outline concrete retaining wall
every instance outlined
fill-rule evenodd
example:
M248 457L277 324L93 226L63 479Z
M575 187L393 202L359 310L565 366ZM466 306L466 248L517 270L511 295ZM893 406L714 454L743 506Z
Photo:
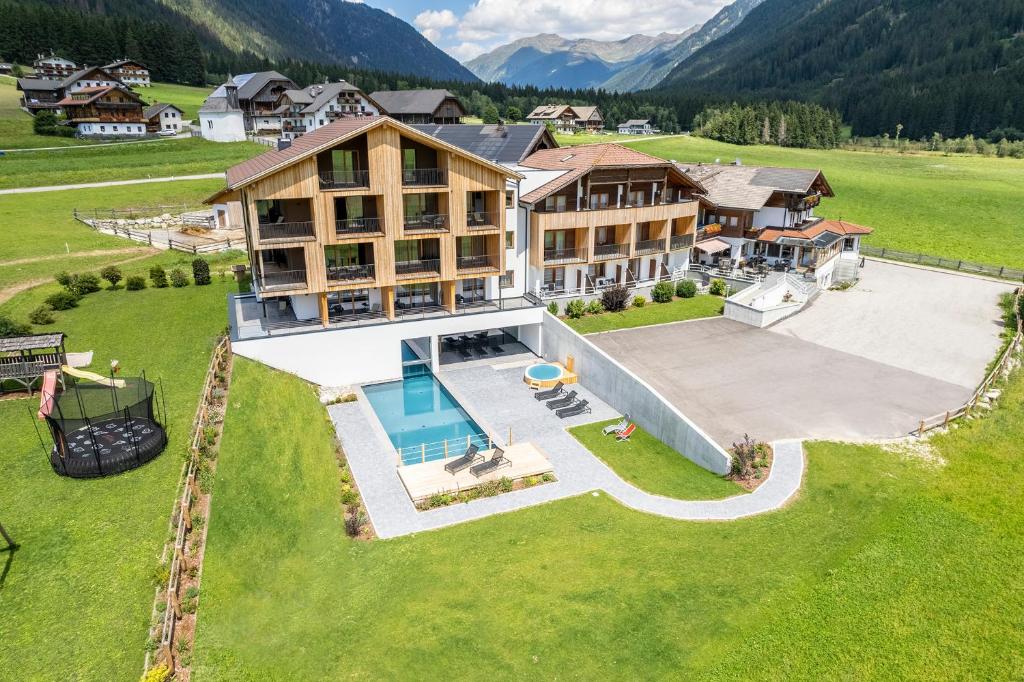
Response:
M575 369L583 386L621 413L628 412L638 425L697 464L717 474L727 474L730 468L731 456L696 425L646 383L556 317L545 312L542 325L543 341L543 357L550 361L565 362L567 356L572 355L575 360Z

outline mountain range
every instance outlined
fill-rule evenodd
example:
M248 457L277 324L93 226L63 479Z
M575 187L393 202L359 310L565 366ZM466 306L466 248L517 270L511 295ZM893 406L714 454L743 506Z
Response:
M617 41L602 41L586 39L571 40L554 34L542 34L516 40L466 62L465 66L483 81L496 81L512 85L532 85L540 87L580 88L591 87L620 92L640 90L655 86L679 64L697 50L727 33L740 24L749 11L763 0L737 0L721 10L705 23L680 33L662 33L655 36L636 34Z

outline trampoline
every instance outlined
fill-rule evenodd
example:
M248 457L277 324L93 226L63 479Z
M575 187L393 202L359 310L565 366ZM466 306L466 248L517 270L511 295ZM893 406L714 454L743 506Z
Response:
M167 433L161 424L159 402L155 398L155 385L142 377L122 377L124 385L117 387L83 381L79 381L53 398L52 405L45 417L54 444L49 456L51 465L58 474L75 478L91 478L117 474L139 467L158 456L167 444Z

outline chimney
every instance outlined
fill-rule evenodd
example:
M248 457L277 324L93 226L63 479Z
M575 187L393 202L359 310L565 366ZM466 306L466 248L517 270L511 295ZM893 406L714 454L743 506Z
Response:
M239 89L237 87L230 78L224 85L227 102L229 107L233 109L236 109L240 108L237 90Z
M290 147L293 141L283 138L277 139L277 150L282 151Z

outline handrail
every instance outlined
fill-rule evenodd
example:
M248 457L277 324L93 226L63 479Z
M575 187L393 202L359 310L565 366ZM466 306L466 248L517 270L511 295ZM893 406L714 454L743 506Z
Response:
M326 171L319 173L319 181L322 189L338 189L350 187L369 187L369 172L366 170L343 170L341 171Z
M326 266L326 276L328 280L333 282L342 281L362 280L375 278L375 264L361 264L330 266Z
M408 466L429 461L445 460L462 456L467 448L475 442L481 450L489 450L493 448L494 442L490 435L484 432L479 432L451 439L447 439L411 446L397 448L400 464L399 466ZM511 429L509 434L511 439Z
M486 229L499 227L500 222L498 212L490 211L468 211L467 214L466 224L469 229Z
M497 255L491 254L485 255L459 256L456 259L457 269L487 268L497 269L499 267Z
M419 259L410 261L396 261L394 266L396 275L401 276L412 276L420 274L440 274L440 259Z
M664 251L666 246L666 240L662 238L658 239L646 240L637 242L635 249L635 253L639 255L644 253L644 255Z
M441 168L415 168L415 169L402 169L402 184L406 186L412 186L447 185L447 169Z
M314 237L314 225L312 221L294 221L292 222L282 222L276 223L262 222L258 223L258 234L261 241L277 239L281 239L310 238Z
M629 243L614 243L610 244L595 245L594 250L594 255L595 259L600 259L622 257L628 257Z
M344 219L335 220L335 229L336 235L354 234L375 233L383 232L383 219L376 216L366 217Z
M447 231L449 226L449 218L448 214L438 213L426 213L418 215L404 216L403 221L404 229L408 231L420 230L437 231Z
M543 258L544 262L568 261L579 260L586 260L586 254L584 249L580 248L563 248L561 249L545 249L543 252Z

